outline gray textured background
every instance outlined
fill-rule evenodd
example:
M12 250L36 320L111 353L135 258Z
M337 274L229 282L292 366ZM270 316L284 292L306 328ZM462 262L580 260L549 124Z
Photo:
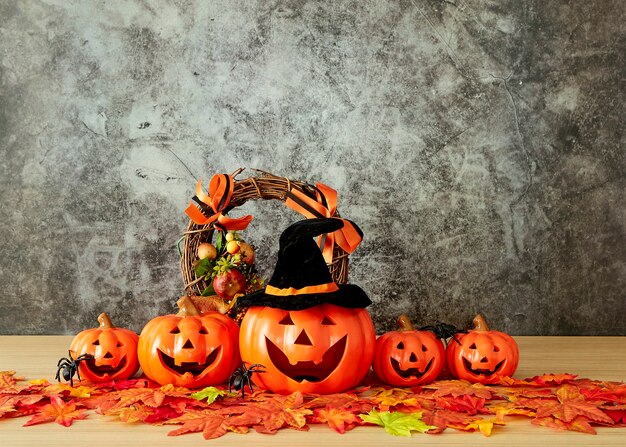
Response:
M493 326L517 334L626 334L626 232L624 128L625 20L623 1L433 1L137 1L0 1L0 285L0 333L73 333L94 325L97 314L105 309L117 323L139 331L148 318L170 311L183 286L174 245L188 221L183 213L198 177L252 166L297 179L326 182L340 191L339 211L362 226L366 239L351 258L351 281L363 287L375 302L371 309L378 331L392 328L395 315L407 311L420 325L441 320L465 326L477 310L485 313ZM259 247L259 267L268 274L273 268L277 232L299 216L274 202L247 206L257 219L245 236Z

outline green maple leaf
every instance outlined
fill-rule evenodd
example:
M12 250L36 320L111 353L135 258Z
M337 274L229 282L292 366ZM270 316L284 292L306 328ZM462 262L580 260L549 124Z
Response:
M375 409L366 414L360 414L359 417L365 422L383 426L388 433L393 435L411 437L411 431L416 431L423 433L436 427L428 425L422 421L422 412L405 413L401 412L379 412Z
M230 393L227 391L218 389L218 388L210 386L205 388L202 390L191 394L191 397L197 400L206 400L208 404L211 404L220 397L232 395L237 393Z

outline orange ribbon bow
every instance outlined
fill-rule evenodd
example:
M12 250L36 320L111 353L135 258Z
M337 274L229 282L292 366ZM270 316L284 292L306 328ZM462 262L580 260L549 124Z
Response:
M202 180L200 179L196 186L196 195L192 198L196 203L197 207L191 202L185 212L193 222L199 225L206 225L214 222L215 227L222 230L242 230L246 228L253 218L251 215L244 216L240 218L229 218L222 213L231 200L234 189L234 180L232 176L227 174L217 174L212 177L209 187L209 195L206 194L202 187Z
M308 218L313 218L334 217L336 213L337 201L337 191L330 187L321 183L316 183L315 192L316 199L293 187L287 194L287 198L285 204L292 209L302 214ZM362 240L363 234L359 227L348 219L341 219L344 223L343 227L335 232L320 236L318 243L322 251L325 260L328 265L332 262L334 245L336 242L346 253L351 253L355 250Z

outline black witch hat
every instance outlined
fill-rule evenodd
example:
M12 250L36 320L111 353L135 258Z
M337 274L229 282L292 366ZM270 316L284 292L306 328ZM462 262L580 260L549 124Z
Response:
M322 234L333 232L343 227L343 220L336 218L314 218L296 222L283 231L280 237L278 258L273 275L265 288L241 297L237 301L238 307L265 306L289 310L303 310L322 303L328 303L348 308L364 308L372 303L366 294L359 286L348 284L337 284L333 281L320 249L313 238Z

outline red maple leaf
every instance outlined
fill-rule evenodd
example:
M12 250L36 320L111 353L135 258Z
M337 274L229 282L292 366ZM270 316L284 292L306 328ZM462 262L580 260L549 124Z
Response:
M574 374L564 373L561 374L544 374L540 376L536 376L529 379L524 380L529 384L535 384L538 386L554 386L573 381L578 376Z
M72 399L66 403L58 396L50 396L50 404L42 406L40 413L30 419L30 420L23 425L27 426L54 421L62 426L68 427L72 425L73 420L82 419L86 418L87 416L83 409L76 409L76 404Z
M603 410L615 423L619 423L626 424L626 408L620 408L616 409L609 407L608 407L603 409Z
M476 419L465 413L461 413L449 410L438 409L433 411L427 410L423 411L422 420L428 425L438 427L430 430L426 433L435 434L443 432L447 427L454 428L464 427Z
M483 398L478 398L468 394L457 397L446 396L446 397L435 396L435 401L438 408L467 413L473 415L484 412L484 407L486 400Z

